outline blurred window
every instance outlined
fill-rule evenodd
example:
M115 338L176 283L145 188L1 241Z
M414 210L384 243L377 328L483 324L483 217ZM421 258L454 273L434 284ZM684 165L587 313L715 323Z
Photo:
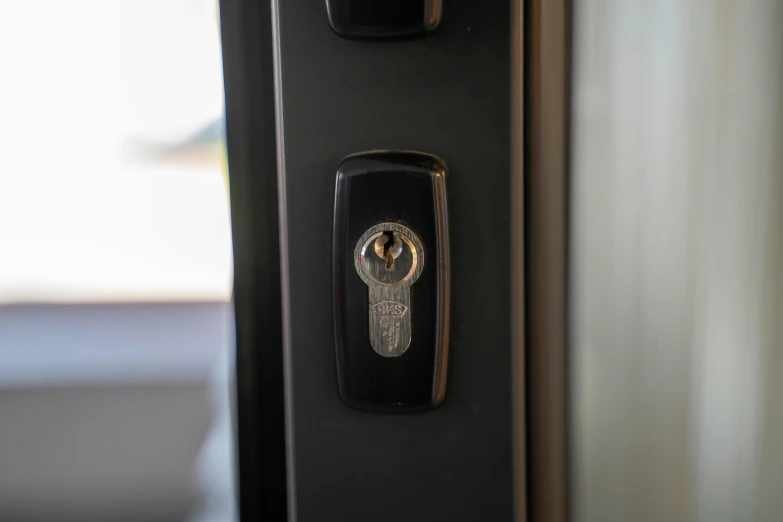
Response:
M0 92L0 303L59 302L230 300L232 269L229 213L223 132L223 93L217 5L215 0L51 0L42 2L4 2L0 8L0 61L3 79Z
M224 136L222 65L216 0L46 0L0 2L0 407L4 426L0 440L0 520L183 520L197 522L234 520L229 389L232 376L233 316L231 303L232 257Z

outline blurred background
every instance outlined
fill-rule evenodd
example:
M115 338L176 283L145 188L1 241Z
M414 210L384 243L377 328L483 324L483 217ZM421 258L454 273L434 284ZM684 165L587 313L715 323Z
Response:
M216 0L50 0L41 2L3 2L0 6L0 145L0 516L0 520L159 520L234 521L233 464L229 392L233 371L232 253L224 140L222 67Z
M577 522L783 521L783 229L783 3L778 0L632 2L620 0L574 1L573 30L569 352L571 512Z

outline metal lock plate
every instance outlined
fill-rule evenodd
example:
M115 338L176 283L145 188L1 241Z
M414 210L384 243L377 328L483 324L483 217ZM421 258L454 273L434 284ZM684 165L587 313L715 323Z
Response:
M432 155L405 151L379 151L348 156L339 166L336 178L333 239L333 298L335 345L338 389L343 401L353 407L377 411L404 412L437 407L445 398L448 361L449 306L449 260L446 194L446 168L442 161Z
M424 267L424 252L419 238L408 228L396 223L381 223L370 228L358 241L354 253L355 266L360 278L369 286L369 336L371 345L374 351L383 357L398 357L408 349L411 341L411 315L410 288L419 277Z

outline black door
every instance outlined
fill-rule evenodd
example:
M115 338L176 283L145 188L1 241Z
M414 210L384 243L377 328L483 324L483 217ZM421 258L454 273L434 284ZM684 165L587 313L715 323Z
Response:
M221 7L226 85L227 127L235 250L238 358L240 510L244 520L281 519L304 521L524 520L536 503L527 498L545 498L541 505L564 506L561 435L556 421L531 432L525 419L546 410L542 422L563 416L562 392L535 398L527 392L526 365L545 371L555 366L542 388L562 386L562 360L536 357L533 343L550 343L548 354L562 354L562 348L543 334L530 338L535 328L562 328L562 302L544 300L531 307L535 293L524 294L527 265L543 272L532 289L542 295L565 276L562 262L529 226L540 222L544 212L526 213L525 201L540 197L533 189L554 193L547 208L562 210L564 160L554 176L560 185L536 185L546 149L532 137L555 104L559 112L553 128L562 133L549 155L565 155L565 12L561 1L553 15L535 2L383 1L328 2L224 0ZM352 263L362 230L375 221L410 226L426 256L421 279L442 278L451 291L426 315L425 283L411 283L411 341L402 355L377 349L363 317L375 313L402 327L407 307L387 296L377 308ZM434 200L404 180L396 163L388 169L398 174L370 188L356 208L343 212L337 175L347 156L372 158L356 168L371 179L378 180L377 151L385 151L414 169L427 169L410 157L432 157L445 178L444 239L426 231ZM440 394L413 385L415 367L401 362L422 354L443 362ZM345 397L344 354L358 353L362 362L349 370L374 402ZM556 42L557 89L544 102L541 55ZM525 479L539 458L556 457L546 485ZM445 318L447 339L442 353L432 340ZM335 252L341 220L347 221L344 253ZM389 232L389 243L377 253L391 262L396 232ZM345 347L340 344L344 327L361 333ZM549 232L555 243L563 240L564 219ZM560 520L565 510L559 506L537 520ZM540 255L525 248L531 240L543 243ZM378 214L357 225L360 213L373 213L376 201ZM344 302L355 304L352 315L338 311ZM436 251L449 262L436 263L427 255ZM528 446L537 444L536 459L527 459ZM556 322L539 322L546 309ZM556 27L554 34L541 30L542 22ZM429 367L415 379L432 377Z

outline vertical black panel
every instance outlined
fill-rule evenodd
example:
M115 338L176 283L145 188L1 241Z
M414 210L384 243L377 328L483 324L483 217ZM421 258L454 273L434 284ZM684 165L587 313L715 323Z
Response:
M279 236L275 123L273 49L270 3L256 0L220 0L226 98L227 139L234 252L234 291L237 351L237 425L239 492L239 512L242 521L283 521L287 517L285 455Z
M282 255L288 284L291 442L293 446L293 504L297 521L505 521L513 519L510 311L510 250L511 2L456 1L448 5L439 31L428 38L374 42L341 39L331 31L323 3L310 0L277 1L284 164L282 172L286 200L282 202L287 246ZM452 319L448 398L438 410L397 416L351 410L340 400L335 382L330 263L334 172L342 157L350 153L375 149L414 149L434 154L448 161L452 275Z

